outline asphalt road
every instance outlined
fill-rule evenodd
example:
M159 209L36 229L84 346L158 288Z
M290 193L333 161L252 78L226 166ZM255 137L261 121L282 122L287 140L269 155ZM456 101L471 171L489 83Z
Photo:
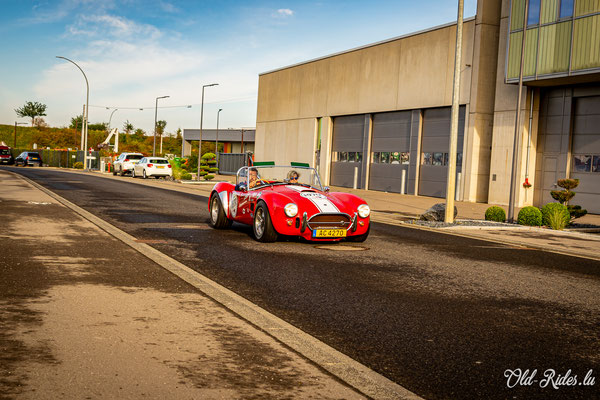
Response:
M600 365L600 262L533 250L524 249L415 229L374 223L368 240L362 244L318 245L292 240L263 245L253 241L250 228L235 224L231 230L217 231L208 226L207 198L203 197L130 183L132 178L125 177L117 180L53 170L9 168L26 176L232 290L412 391L428 399L518 398L531 399L600 398L600 381L591 386L581 384L589 369L597 382ZM505 375L519 370L538 370L531 382L510 380ZM556 379L567 374L577 377L577 384L571 387L572 381ZM553 380L544 380L544 373L551 374L555 373Z

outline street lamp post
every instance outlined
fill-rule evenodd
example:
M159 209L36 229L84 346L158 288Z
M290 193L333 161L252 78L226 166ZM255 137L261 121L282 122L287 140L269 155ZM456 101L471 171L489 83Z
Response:
M200 168L201 150L202 138L203 120L203 116L204 94L204 89L207 87L216 86L219 84L217 83L213 83L211 84L203 85L202 88L201 112L200 130L199 135L199 147L198 156L197 177L198 182L200 179Z
M215 150L217 165L217 169L218 167L219 157L218 148L218 144L219 126L219 116L222 109L219 109L217 113L216 135L215 146Z
M118 109L114 109L111 113L109 119L108 125L107 129L109 133L110 132L110 128L111 122L113 115L117 110L118 112ZM107 107L107 109L111 109L109 108Z
M17 146L17 125L27 125L27 123L23 122L16 122L15 120L14 137L14 141L13 148L16 148Z
M171 96L162 96L156 98L155 107L155 115L154 132L153 151L153 156L155 156L156 139L157 129L157 110L158 100L164 98L168 98Z
M70 62L76 66L82 73L84 77L86 84L86 101L85 112L82 118L82 124L85 132L83 141L82 145L84 152L84 165L87 169L87 150L88 128L89 102L89 83L86 75L82 69L78 64L71 60L65 57L60 56L56 56L56 58L63 59Z

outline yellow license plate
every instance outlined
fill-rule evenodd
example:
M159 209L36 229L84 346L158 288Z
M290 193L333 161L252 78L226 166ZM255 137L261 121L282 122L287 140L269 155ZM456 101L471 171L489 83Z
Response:
M313 231L312 237L319 238L329 238L346 237L347 230L343 229L317 229Z
M162 169L165 167L163 166L157 166L158 169Z

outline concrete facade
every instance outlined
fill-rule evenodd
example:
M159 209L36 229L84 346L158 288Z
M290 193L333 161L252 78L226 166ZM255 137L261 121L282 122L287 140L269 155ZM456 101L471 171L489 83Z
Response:
M430 127L443 131L448 121L428 122L427 115L446 113L443 109L451 106L456 28L453 23L264 73L259 76L255 156L257 160L271 160L284 164L294 161L306 162L318 168L324 183L342 182L338 158L344 158L346 169L355 170L355 180L360 188L368 189L374 173L381 174L378 178L395 174L389 181L399 181L400 171L404 182L400 192L396 183L388 187L401 193L421 194L420 186L427 183L430 158L434 158L433 165L441 165L439 159L447 155L441 150L427 150L428 146L432 148ZM462 137L462 161L458 168L461 173L456 196L459 200L507 205L509 200L518 85L507 82L506 74L511 0L479 0L476 17L464 20L460 96L461 107L465 110ZM600 81L597 71L553 79L527 80L523 88L520 118L516 131L517 138L516 206L548 203L549 188L541 188L543 148L538 142L541 106L548 103L547 96L557 96L552 87L567 86L576 94ZM380 152L372 147L377 137L377 119L386 113L404 112L409 121L402 124L398 134L409 138L405 166L377 165ZM345 148L334 137L337 117L341 123L346 116L364 116L363 144ZM554 175L559 178L568 177L571 160L570 148L561 153L561 172ZM600 174L585 177L586 184L600 188ZM377 179L377 190L386 190L386 183ZM555 117L543 117L546 125L555 123ZM570 114L561 123L572 123L574 116ZM567 126L562 141L572 136ZM589 199L595 198L595 189L589 189ZM438 183L445 185L439 177L444 170L438 168ZM526 180L533 185L530 189L522 186ZM562 107L571 110L568 102ZM581 132L591 134L582 127Z

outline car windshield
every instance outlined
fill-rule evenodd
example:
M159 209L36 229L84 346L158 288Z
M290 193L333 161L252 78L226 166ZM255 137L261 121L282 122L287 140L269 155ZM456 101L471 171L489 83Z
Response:
M3 155L10 155L10 151L7 149L0 149L0 154Z
M311 187L321 191L323 190L318 174L315 169L305 167L283 166L268 166L243 167L238 171L237 178L237 185L246 186L248 181L248 175L250 175L250 180L249 189L251 189L273 185L298 185Z

